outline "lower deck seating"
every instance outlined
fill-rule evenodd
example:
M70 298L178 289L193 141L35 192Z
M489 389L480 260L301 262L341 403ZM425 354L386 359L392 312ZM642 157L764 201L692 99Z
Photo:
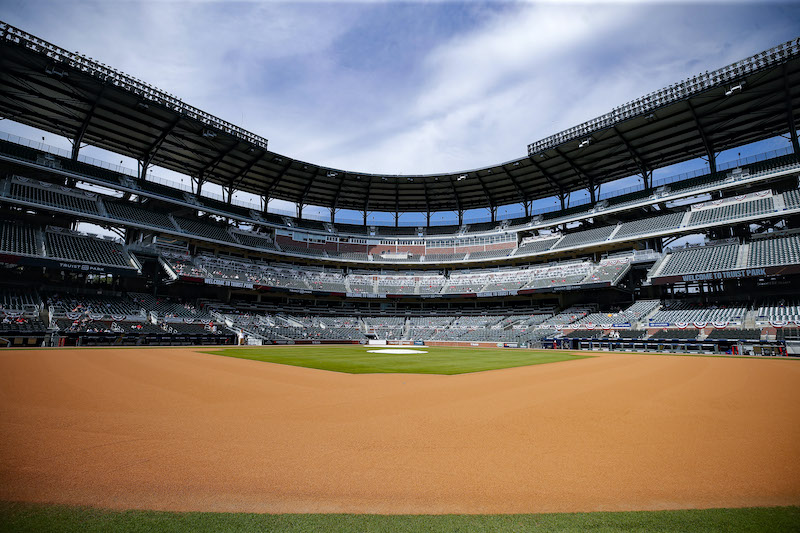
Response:
M683 330L679 329L663 329L652 334L648 339L655 340L696 340L698 336L698 331L695 329L687 329Z
M666 304L649 319L651 324L668 324L672 325L702 323L741 323L745 317L748 310L742 306L718 307L702 307L680 302L672 302Z
M706 338L706 340L761 340L761 329L740 329L726 328L724 329L714 329Z
M15 318L9 317L0 318L0 334L20 334L43 333L47 331L48 329L47 325L41 320L37 318L29 318L19 317Z

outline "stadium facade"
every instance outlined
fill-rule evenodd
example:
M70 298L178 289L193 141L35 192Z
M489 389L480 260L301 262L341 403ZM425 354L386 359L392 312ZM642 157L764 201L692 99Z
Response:
M1 344L170 344L358 342L373 338L412 342L589 348L751 352L769 354L795 351L800 319L800 165L796 121L800 104L800 38L714 71L695 76L616 108L605 115L529 145L523 158L484 168L437 175L379 175L323 167L269 151L268 141L101 63L68 51L0 22L0 116L71 139L74 149L65 151L9 135L0 136L0 260L3 266ZM723 164L716 160L720 152L781 135L790 139L786 149ZM82 156L79 148L87 143L140 161L136 173ZM654 170L705 156L708 170L654 181ZM191 191L155 179L149 171L155 165L190 176ZM602 185L637 175L639 186L603 195ZM120 236L116 239L76 232L79 223L100 225ZM265 210L272 198L296 204L295 217ZM393 213L394 226L369 225L368 212ZM431 213L454 211L458 224L431 225ZM360 211L362 224L337 222L336 213L343 209ZM426 224L400 226L400 213L423 213ZM499 208L519 204L525 216L499 220ZM557 197L559 208L535 212L533 201ZM325 221L301 216L307 206L329 210ZM237 190L261 197L259 206L235 201ZM465 212L485 208L488 221L470 224ZM702 244L670 246L687 235L702 236ZM568 206L570 194L586 192L587 202ZM203 191L208 183L223 187L223 198Z

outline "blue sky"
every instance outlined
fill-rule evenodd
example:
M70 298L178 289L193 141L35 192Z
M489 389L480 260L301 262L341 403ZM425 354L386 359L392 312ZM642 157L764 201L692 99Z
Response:
M524 156L529 143L594 117L636 97L702 71L714 69L798 36L800 3L656 3L408 2L225 2L4 0L1 19L65 48L78 51L153 84L198 107L268 138L272 150L307 161L354 171L397 174L452 172L486 166ZM35 138L38 133L3 120L0 130ZM758 152L789 145L781 138L750 149ZM120 158L87 148L84 153L116 162ZM659 174L694 169L703 163L694 162ZM66 141L46 134L47 143L66 146Z

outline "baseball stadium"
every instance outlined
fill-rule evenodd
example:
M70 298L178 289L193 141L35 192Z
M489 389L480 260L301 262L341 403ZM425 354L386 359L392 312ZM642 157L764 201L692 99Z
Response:
M273 152L266 139L117 69L0 21L0 130L6 120L70 141L71 150L0 131L0 531L795 531L800 529L800 288L800 161L796 119L800 114L800 37L704 72L674 72L674 83L627 102L609 102L606 113L529 144L520 143L519 158L480 168L433 174L383 174L333 168ZM138 162L134 169L81 153L88 146ZM754 154L750 147L779 137L783 146ZM158 178L156 169L184 176L186 181ZM694 162L694 168L666 175L662 170Z

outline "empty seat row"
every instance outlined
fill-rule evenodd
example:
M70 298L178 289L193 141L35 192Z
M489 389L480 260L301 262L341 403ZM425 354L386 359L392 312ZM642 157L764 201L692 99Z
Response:
M112 241L48 231L46 235L46 249L48 257L71 260L83 263L91 263L122 267L131 267L128 256L121 244Z
M689 225L700 225L712 223L716 223L741 218L764 214L774 211L774 203L771 197L741 202L733 202L717 207L692 212Z
M684 216L684 212L676 212L623 223L615 235L615 239L675 229L679 227Z
M679 275L697 273L710 272L722 270L729 270L735 267L739 247L735 244L728 245L699 247L676 251L668 255L665 263L660 273L661 276Z
M114 218L132 223L166 229L174 231L175 227L168 215L160 211L152 209L148 209L124 202L110 202L105 202L108 213Z
M8 221L4 221L0 223L0 251L13 254L32 255L41 255L38 244L39 232L33 227Z
M175 217L176 222L183 232L214 240L231 243L237 243L224 227L214 225L196 220L179 217Z
M42 188L14 181L11 184L11 189L10 196L17 199L43 205L95 215L99 214L98 205L96 199L89 199L89 197L78 194L71 194L66 191L62 190L60 186L54 186Z
M576 232L567 235L552 248L555 249L561 249L576 246L606 241L617 226L604 226Z
M793 264L800 264L800 235L792 235L792 236L755 240L750 245L747 263L748 267L760 267Z

